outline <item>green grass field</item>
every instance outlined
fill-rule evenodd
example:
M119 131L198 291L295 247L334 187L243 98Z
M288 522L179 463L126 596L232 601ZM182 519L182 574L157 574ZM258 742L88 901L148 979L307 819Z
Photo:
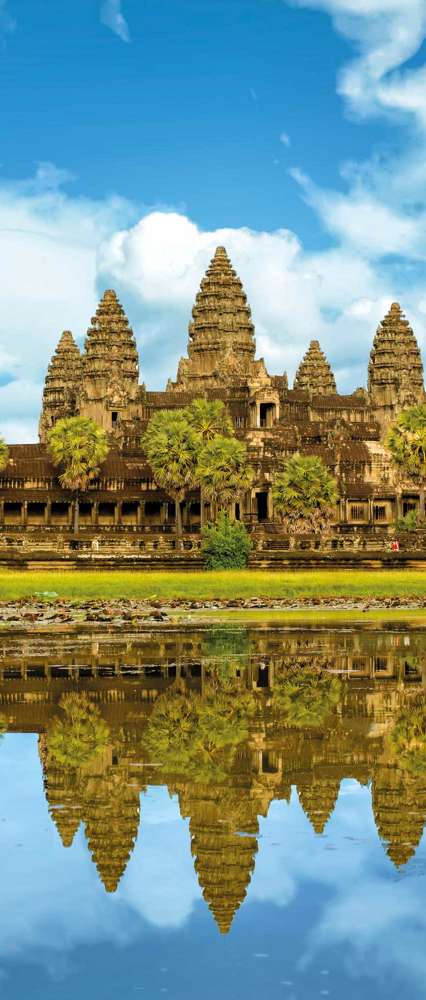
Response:
M89 572L17 572L4 570L0 572L0 600L10 600L47 592L72 600L120 598L148 599L158 598L165 601L174 599L201 600L261 597L266 598L322 598L343 597L352 598L411 597L423 598L426 594L426 573L417 570L373 571L330 570L277 572L235 571L207 572L149 572L139 571Z

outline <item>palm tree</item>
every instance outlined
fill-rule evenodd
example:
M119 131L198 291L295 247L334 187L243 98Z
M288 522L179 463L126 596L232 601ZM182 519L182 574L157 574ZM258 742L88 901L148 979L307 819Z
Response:
M332 521L338 494L336 481L319 457L295 454L285 462L284 470L276 475L272 491L274 511L285 520L292 531L299 533L310 531L315 533L323 530Z
M225 404L219 400L215 400L211 401L204 398L194 400L186 409L186 412L190 423L203 443L203 444L214 439L218 435L229 437L233 435L233 424ZM205 499L202 486L200 483L200 527L203 528L204 520L204 509Z
M174 499L175 505L177 542L179 547L182 529L181 504L190 489L194 487L199 439L183 410L164 410L153 414L141 443L153 473L155 483Z
M78 534L79 524L79 492L87 490L90 484L99 474L100 466L107 456L109 448L105 432L90 418L80 416L60 419L49 432L47 438L48 449L55 465L61 467L63 471L59 476L62 487L72 490L75 496L74 503L74 533Z
M210 500L215 514L219 508L223 508L239 498L246 490L250 489L253 479L253 471L248 464L246 445L234 438L216 435L204 445L199 455L197 467L197 479L204 496Z
M0 436L0 472L4 469L7 464L9 457L9 453L8 448L3 438Z
M386 443L395 464L402 474L418 483L420 492L419 503L419 512L421 521L425 519L425 491L426 469L426 405L419 405L401 412L398 416L395 423L390 429L387 436Z

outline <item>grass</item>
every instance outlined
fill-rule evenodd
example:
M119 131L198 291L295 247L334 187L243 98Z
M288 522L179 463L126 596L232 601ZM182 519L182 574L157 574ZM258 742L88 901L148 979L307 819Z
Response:
M172 572L136 571L93 572L89 571L43 572L1 570L0 575L0 600L11 600L47 592L71 600L121 598L173 600L205 600L243 598L331 598L335 597L358 598L408 597L423 598L426 593L426 574L418 570L336 570L272 572L252 571Z

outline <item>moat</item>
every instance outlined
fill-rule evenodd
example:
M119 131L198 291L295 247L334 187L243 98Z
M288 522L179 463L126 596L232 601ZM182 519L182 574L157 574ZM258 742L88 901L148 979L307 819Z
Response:
M274 624L153 627L140 632L0 636L0 760L2 799L0 826L3 873L0 995L8 1000L42 996L47 1000L103 1000L164 995L181 1000L218 1000L332 997L416 1000L424 995L425 960L426 816L426 629L410 621L334 626Z

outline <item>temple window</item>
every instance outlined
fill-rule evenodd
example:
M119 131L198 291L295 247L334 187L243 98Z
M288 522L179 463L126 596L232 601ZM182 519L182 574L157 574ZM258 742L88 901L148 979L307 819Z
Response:
M374 505L373 510L373 515L374 521L386 521L386 507L383 505Z
M277 764L276 755L272 752L266 751L262 751L262 773L267 774L273 774L278 773L279 769Z
M116 426L119 421L119 415L117 411L112 411L111 416L111 423L113 427Z
M416 511L418 507L418 504L413 500L403 500L403 516L405 516L412 511Z
M364 504L355 504L351 505L350 512L350 519L355 521L358 520L365 520L366 516L366 512Z
M374 657L374 668L376 672L388 672L390 668L389 669L388 657Z

